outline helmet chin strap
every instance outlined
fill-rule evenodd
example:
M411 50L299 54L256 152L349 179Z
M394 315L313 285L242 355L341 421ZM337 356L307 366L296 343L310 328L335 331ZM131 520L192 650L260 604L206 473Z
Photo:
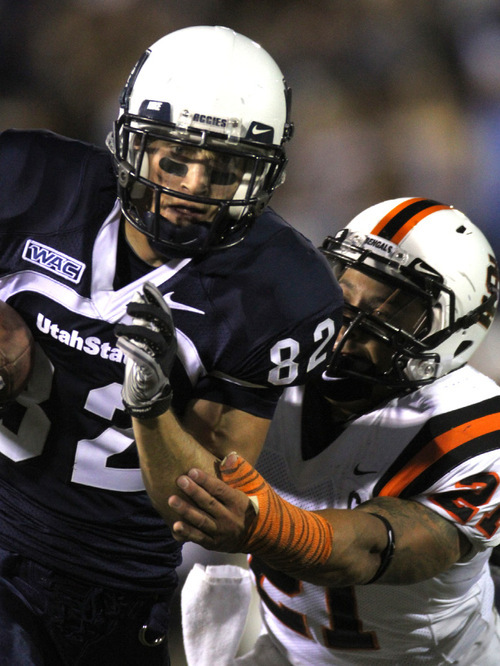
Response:
M229 204L222 204L214 219L210 222L197 222L183 226L173 223L161 215L148 211L141 213L144 228L139 230L145 232L148 236L151 247L160 254L166 257L186 257L200 255L213 248L217 249L218 243L213 244L212 240L222 233L224 229L223 225L227 221L227 227L230 228L231 220L228 213ZM236 234L232 240L229 230L227 241L219 247L228 247L237 243L244 237ZM248 215L247 228L253 218ZM220 236L219 241L224 237Z
M349 402L355 400L368 398L372 395L374 384L368 377L376 375L377 369L373 362L367 359L346 355L342 355L338 357L335 369L339 376L329 376L324 372L321 383L321 391L325 397L338 402Z
M210 223L202 223L192 224L185 226L176 225L160 215L159 222L161 226L161 234L155 233L157 219L154 213L150 212L143 213L143 218L146 228L151 234L149 242L152 248L160 254L165 255L172 256L172 248L165 243L171 243L176 245L175 253L184 256L189 256L197 253L206 246L206 242L210 233Z

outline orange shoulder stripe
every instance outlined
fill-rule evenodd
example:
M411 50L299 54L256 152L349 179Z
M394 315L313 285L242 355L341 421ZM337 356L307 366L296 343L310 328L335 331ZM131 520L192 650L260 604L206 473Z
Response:
M378 494L382 496L399 496L407 486L433 464L446 454L467 442L480 436L500 429L500 414L493 413L460 425L447 431L428 442L391 480L387 482Z

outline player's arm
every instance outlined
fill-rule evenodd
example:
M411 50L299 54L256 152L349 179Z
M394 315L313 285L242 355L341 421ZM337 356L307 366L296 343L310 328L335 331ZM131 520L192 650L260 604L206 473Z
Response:
M467 554L470 544L454 525L419 503L395 498L377 498L353 510L328 509L311 513L298 508L280 498L254 469L238 456L231 456L221 465L221 474L226 483L197 470L179 478L178 483L190 502L177 495L170 497L170 506L177 511L180 520L173 524L174 535L181 540L190 540L212 550L248 552L259 556L271 566L298 578L317 584L335 587L369 583L377 581L386 584L408 584L429 578L447 569Z
M241 455L254 464L265 440L270 423L270 419L255 416L241 410L219 403L198 399L188 407L182 421L183 428L188 432L209 451L213 453L217 458L222 459L232 451L236 448Z
M176 491L175 479L193 465L213 474L216 463L235 448L252 461L256 460L264 441L269 425L269 419L260 418L239 410L205 400L196 400L189 406L181 424L170 408L172 393L169 376L177 350L175 330L169 308L158 289L149 283L145 283L143 290L127 308L133 324L117 326L118 345L128 355L122 397L126 408L132 417L134 434L138 449L141 469L146 488L155 507L168 523L175 517L167 503L168 496Z
M180 492L175 480L193 465L212 475L216 474L220 459L237 445L241 451L245 451L255 461L264 441L269 422L236 409L220 409L221 405L214 403L203 404L203 416L213 420L201 422L200 412L193 406L195 417L190 416L191 426L190 433L178 420L170 409L164 413L151 419L133 419L134 434L139 454L142 475L146 488L154 506L170 526L178 517L168 504L169 495ZM211 423L213 430L207 426Z

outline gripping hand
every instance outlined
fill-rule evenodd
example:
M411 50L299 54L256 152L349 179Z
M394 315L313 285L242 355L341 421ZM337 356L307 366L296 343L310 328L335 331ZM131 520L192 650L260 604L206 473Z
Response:
M127 312L132 318L132 325L118 324L115 329L118 347L127 355L124 384L122 390L122 399L128 413L139 419L153 418L168 410L171 402L172 394L169 377L177 349L177 341L170 309L159 290L150 281L143 284L143 293L138 292L127 306Z
M249 498L257 514L257 520L249 526L242 550L262 557L276 570L298 575L306 569L325 565L332 552L334 534L332 525L321 515L312 511L307 511L291 504L279 496L261 475L244 459L236 453L232 453L221 462L220 469L221 479L233 488L244 492Z

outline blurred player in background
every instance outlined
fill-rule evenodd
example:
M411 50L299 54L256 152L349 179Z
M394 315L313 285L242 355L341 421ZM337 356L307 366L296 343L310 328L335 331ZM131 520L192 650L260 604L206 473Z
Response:
M282 389L321 374L341 318L342 295L323 256L266 205L284 179L286 160L284 145L293 133L289 116L290 92L276 63L259 45L227 28L203 26L172 32L147 49L134 68L121 95L119 116L105 150L44 131L7 131L0 135L0 296L25 318L37 342L35 369L26 391L3 411L0 429L0 665L61 666L108 664L155 666L169 663L167 640L169 603L176 586L181 547L152 505L144 487L130 417L150 425L168 408L172 439L184 445L173 466L157 460L159 472L176 477L201 460L202 445L209 447L211 461L235 448L255 462ZM159 330L177 342L161 358L170 381L153 400L148 390L156 385L146 371L138 378L129 372L133 388L122 395L127 350L144 349L141 325L159 316ZM118 347L115 328L119 323L123 337ZM150 343L158 352L161 334Z
M497 309L499 271L492 249L480 230L455 208L424 199L396 199L367 208L334 237L327 238L322 247L342 285L345 301L344 323L325 377L284 391L258 465L258 473L238 455L231 455L220 465L223 482L196 470L179 479L179 487L201 508L197 509L176 495L169 500L182 519L174 525L174 534L214 550L248 552L260 597L264 631L251 652L233 662L234 654L220 655L219 664L312 664L316 665L411 664L495 666L500 655L500 625L494 605L494 587L488 563L492 549L500 540L500 388L467 363L484 339ZM183 596L186 650L190 663L207 664L218 649L217 629L209 622L194 642L190 628L191 609L210 619L210 598L197 596L188 576L186 587L197 597ZM213 622L225 626L221 612ZM208 659L202 659L198 648L202 644Z

